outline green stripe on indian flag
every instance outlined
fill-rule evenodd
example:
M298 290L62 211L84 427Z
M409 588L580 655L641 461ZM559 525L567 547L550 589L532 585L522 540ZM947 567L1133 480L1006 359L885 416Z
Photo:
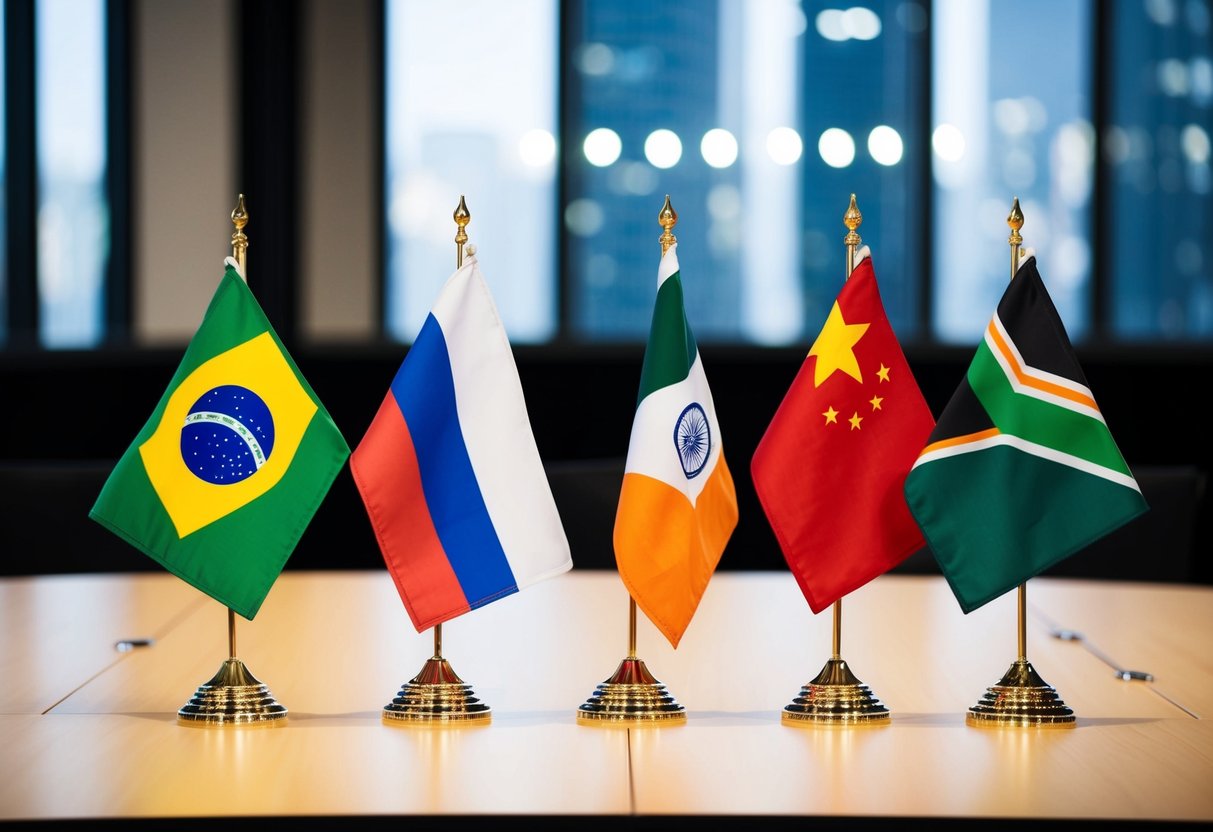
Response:
M656 390L642 400L636 410L624 473L642 474L664 482L683 493L693 506L716 465L721 453L720 433L713 402L700 357L696 355L687 377L681 381ZM685 474L675 439L675 432L684 411L692 403L700 405L706 417L710 448L708 457L698 474L690 478Z
M958 437L943 443L937 443L927 447L916 460L911 470L938 460L981 451L998 446L1008 446L1025 453L1054 462L1140 492L1138 485L1133 477L1105 467L1097 465L1079 457L1011 435L994 431L984 431L967 437Z
M1018 394L1031 397L1090 417L1105 422L1089 388L1073 380L1027 365L996 312L985 333L985 342L1006 376L1013 390Z

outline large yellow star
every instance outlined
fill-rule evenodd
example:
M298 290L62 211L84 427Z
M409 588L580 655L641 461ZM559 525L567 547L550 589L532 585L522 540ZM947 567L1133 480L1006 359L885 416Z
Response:
M862 383L862 376L853 348L869 327L869 323L855 324L847 324L843 319L839 305L836 300L823 327L808 354L817 357L814 376L814 383L817 388L836 371L840 370Z

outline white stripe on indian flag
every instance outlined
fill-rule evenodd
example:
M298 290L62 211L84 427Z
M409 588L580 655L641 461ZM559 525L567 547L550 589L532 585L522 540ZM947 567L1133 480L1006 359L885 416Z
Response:
M701 357L697 354L686 379L659 389L641 401L636 410L624 473L642 474L662 481L686 495L687 499L694 505L717 463L721 450L721 436L712 398L703 368ZM674 437L676 425L684 409L692 402L698 403L703 409L708 421L711 445L708 459L699 474L689 480L684 473Z
M989 449L998 446L1008 446L1018 450L1104 479L1140 492L1139 486L1132 477L1067 453L992 429L928 445L913 464L912 469L928 463L955 456Z
M985 332L985 341L1016 393L1038 399L1093 418L1103 423L1104 419L1089 388L1074 381L1027 365L996 312Z

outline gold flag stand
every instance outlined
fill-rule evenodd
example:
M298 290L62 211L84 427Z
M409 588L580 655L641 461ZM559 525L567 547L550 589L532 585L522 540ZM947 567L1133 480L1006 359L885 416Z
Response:
M966 720L967 724L978 727L1076 727L1075 714L1058 695L1055 689L1042 680L1028 660L1026 654L1026 584L1019 584L1017 609L1018 625L1018 657L997 684L989 687L978 703L969 709ZM1019 267L1022 238L1019 232L1025 221L1016 197L1006 223L1012 229L1008 239L1011 249L1011 278L1014 279Z
M636 604L634 598L629 598L629 652L611 676L597 686L595 692L577 710L578 723L595 724L637 724L682 723L686 722L686 710L651 673L636 653Z
M229 657L211 679L198 687L193 697L177 711L179 724L211 726L237 724L281 724L287 717L287 708L276 701L266 686L258 680L236 656L235 613L228 607L228 627ZM230 216L236 229L231 238L233 256L246 280L246 254L248 239L243 230L248 221L244 195L240 193L237 204Z
M382 710L383 721L388 724L435 724L466 723L485 724L491 720L491 708L474 696L471 686L463 682L442 654L442 623L434 626L434 655L427 660L418 674L402 686L396 696ZM463 267L464 245L468 239L466 227L470 221L470 214L462 194L453 215L457 228L455 239L457 250L457 268ZM474 247L468 246L468 254L474 254Z
M880 725L889 723L889 711L853 673L841 655L841 599L833 604L833 624L832 655L818 675L813 680L801 687L800 693L782 711L782 721L785 725L800 726L835 725ZM844 239L846 247L846 273L848 280L854 268L856 252L861 240L857 230L862 221L862 216L857 207L855 195L851 194L849 206L844 216L844 224L849 230Z
M637 614L635 598L629 597L629 642L628 653L610 677L597 686L595 692L577 710L577 721L582 724L638 725L686 723L686 710L649 671L636 652L636 626ZM667 194L657 222L664 228L660 240L663 256L676 241L672 230L678 219Z

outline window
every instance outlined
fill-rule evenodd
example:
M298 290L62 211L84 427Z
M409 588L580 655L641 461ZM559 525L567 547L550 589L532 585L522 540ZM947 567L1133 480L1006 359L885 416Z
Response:
M1110 4L1109 122L1103 133L1103 159L1108 175L1107 222L1102 235L1109 253L1110 323L1114 336L1125 340L1208 341L1213 335L1213 207L1210 202L1210 130L1213 123L1213 40L1210 36L1210 4L1205 0L1146 0L1142 2Z
M96 346L105 334L105 275L110 251L107 128L106 4L104 0L38 0L32 4L4 3L4 62L3 97L6 125L3 152L5 255L0 306L4 311L0 334L5 343L58 348Z
M1010 277L1007 215L1016 196L1025 215L1024 246L1036 250L1039 268L1071 338L1080 341L1089 331L1092 290L1092 202L1094 142L1090 77L1092 16L1087 0L1026 0L1013 4L973 0L937 0L934 6L932 49L933 114L931 132L934 191L933 236L934 240L932 333L941 340L964 344L977 342Z
M675 228L690 318L700 340L776 345L801 343L816 331L843 278L842 216L849 193L856 193L889 317L901 338L969 345L978 337L1009 278L1006 216L1016 196L1025 212L1024 245L1035 250L1052 295L1074 341L1213 339L1213 254L1210 250L1210 112L1213 83L1209 0L1134 0L1110 5L1084 0L1031 0L1011 5L984 0L880 0L835 4L774 0L591 0L513 4L513 13L527 15L525 51L549 61L558 23L563 36L558 76L534 70L505 44L490 60L493 83L466 71L465 109L491 109L470 98L515 82L537 108L494 123L504 132L476 153L460 149L480 127L441 140L450 164L424 155L414 131L444 130L458 110L437 102L455 93L440 80L418 92L406 79L449 75L415 39L440 42L438 24L423 5L388 1L389 17L413 33L389 27L389 113L408 113L405 128L389 117L390 250L389 299L410 293L408 318L394 299L387 313L395 335L410 338L450 258L448 207L430 205L437 193L477 191L496 201L503 187L517 189L519 210L493 216L493 232L560 255L559 272L497 257L497 280L526 280L525 305L550 319L507 325L516 340L639 341L647 334L659 250L657 214L667 193L681 219ZM550 106L559 78L560 130L555 133L559 177L538 185L548 195L533 215L520 209L534 191L509 182L510 164L491 169L458 158L502 159L507 135L552 130ZM479 11L460 30L469 48L498 24ZM431 244L400 232L424 211L438 220ZM428 245L435 251L423 274L412 269ZM410 184L426 179L440 188L423 196ZM560 195L558 220L547 224L553 193ZM480 49L467 48L467 60L481 61Z
M103 336L103 275L108 256L108 216L106 192L105 29L104 0L38 0L36 7L36 149L38 168L37 262L40 341L48 347L76 347L96 345Z
M518 342L544 341L556 332L555 252L552 246L556 196L556 3L549 0L503 3L492 0L439 4L418 0L398 0L386 6L386 165L387 281L384 313L389 334L410 342L421 327L442 285L455 268L454 213L461 195L465 195L472 220L467 228L509 335Z

